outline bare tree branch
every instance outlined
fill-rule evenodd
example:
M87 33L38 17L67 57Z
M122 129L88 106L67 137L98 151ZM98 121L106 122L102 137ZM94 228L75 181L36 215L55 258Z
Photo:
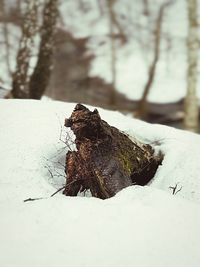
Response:
M148 74L149 72L148 79L144 88L143 94L141 99L140 102L139 113L140 117L145 118L147 114L147 107L146 103L147 101L147 97L149 93L151 88L154 81L157 65L160 55L160 47L162 30L162 26L165 9L171 4L171 1L170 1L161 5L159 9L157 19L156 19L154 35L155 36L154 45L153 59L151 65L150 63Z

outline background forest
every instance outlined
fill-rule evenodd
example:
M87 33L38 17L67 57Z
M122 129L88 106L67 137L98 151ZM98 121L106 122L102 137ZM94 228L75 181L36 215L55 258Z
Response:
M200 54L199 27L199 0L138 0L134 1L124 0L50 0L46 1L42 0L0 0L0 69L1 97L12 98L28 98L39 99L44 95L53 99L71 102L79 102L121 111L152 122L168 124L198 132L200 86L198 81L199 69L198 63Z

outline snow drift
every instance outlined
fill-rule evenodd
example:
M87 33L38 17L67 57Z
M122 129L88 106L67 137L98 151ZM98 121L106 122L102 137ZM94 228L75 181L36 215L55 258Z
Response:
M200 258L199 250L200 238L200 210L199 206L200 196L200 181L199 177L200 169L200 136L161 125L153 125L121 115L117 112L112 112L100 109L100 116L110 124L115 126L131 135L135 135L143 141L154 145L155 149L162 150L165 155L164 160L151 183L146 187L133 186L125 189L109 200L102 200L90 197L67 197L59 193L50 199L51 194L63 184L63 162L67 149L65 144L59 139L64 118L69 116L75 104L56 102L22 101L18 100L0 100L0 174L0 209L1 213L0 224L0 266L9 267L13 266L17 267L86 266L160 266L199 266ZM43 199L31 202L22 202L29 197L42 197ZM177 184L177 189L173 195L173 189Z

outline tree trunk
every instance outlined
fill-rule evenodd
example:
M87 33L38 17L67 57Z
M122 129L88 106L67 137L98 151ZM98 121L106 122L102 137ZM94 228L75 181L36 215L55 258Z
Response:
M160 48L162 31L162 27L164 14L165 8L171 4L171 1L168 1L166 2L160 6L158 13L158 15L156 21L154 33L154 47L152 63L150 65L148 73L148 78L146 83L144 89L142 97L140 101L139 114L140 117L144 119L146 118L148 112L147 107L147 98L149 94L154 81L158 62L160 57Z
M198 53L199 49L198 38L198 13L197 15L198 9L198 5L196 0L187 0L188 8L188 29L187 52L188 59L187 82L187 93L185 101L185 117L184 122L186 130L187 129L195 132L198 130L199 118L199 114L198 101L196 93L197 82L198 70Z
M58 15L58 0L48 0L44 7L43 17L43 21L40 46L39 51L37 64L36 65L30 80L30 98L35 99L40 99L44 93L47 87L50 77L52 68L53 54L54 44L54 40L53 40L56 23Z
M65 120L65 126L70 127L76 137L75 142L77 151L68 151L66 158L66 174L67 176L64 194L68 196L76 196L80 192L89 189L92 195L99 198L104 199L114 196L118 192L125 187L137 184L138 185L145 185L152 179L159 165L162 161L162 155L155 155L152 147L147 144L143 144L138 141L131 141L128 136L121 132L116 128L111 126L100 118L98 111L96 109L92 112L84 106L80 104L77 104L70 118Z
M13 74L13 79L11 95L15 98L19 98L21 99L28 98L29 96L29 77L28 75L31 53L33 38L34 34L35 35L37 27L37 23L36 21L37 15L38 1L32 1L32 0L27 2L27 10L24 19L22 29L22 36L20 41L20 45L17 56L16 70Z
M111 106L115 106L116 102L116 48L114 32L114 28L115 14L113 10L114 6L115 0L107 0L108 9L109 21L109 25L110 43L110 51L111 59L110 57L111 63L111 73L112 79L113 91L111 92L110 101Z

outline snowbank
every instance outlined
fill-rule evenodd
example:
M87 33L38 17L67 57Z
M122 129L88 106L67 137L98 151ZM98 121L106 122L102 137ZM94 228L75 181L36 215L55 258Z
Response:
M59 139L64 118L69 116L75 104L70 104L52 101L48 102L12 100L0 100L0 107L0 167L0 210L1 214L0 225L0 266L9 267L13 266L17 267L92 266L141 266L167 266L198 267L200 260L199 248L200 238L200 210L199 206L200 194L199 176L200 170L199 163L200 136L164 126L152 125L126 117L116 112L112 112L100 109L101 116L111 124L130 134L134 134L141 139L154 144L166 154L163 164L159 169L154 180L147 187L130 187L125 189L112 198L104 201L90 197L66 197L60 193L51 198L49 197L64 181L64 177L55 175L63 172L62 166L66 152L66 145ZM176 183L182 188L176 195L172 195L172 191L169 187L173 187ZM31 202L23 202L23 199L40 197L44 198ZM54 174L52 179L50 172Z

